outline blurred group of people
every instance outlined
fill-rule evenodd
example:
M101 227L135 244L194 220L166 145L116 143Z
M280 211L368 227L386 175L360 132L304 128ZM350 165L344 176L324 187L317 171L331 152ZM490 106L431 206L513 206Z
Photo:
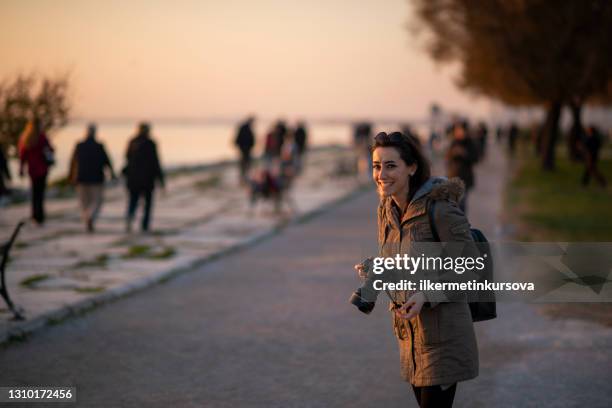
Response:
M499 124L496 128L496 140L498 144L502 144L505 137L507 144L507 149L510 156L512 157L515 155L517 142L519 137L519 128L516 122L512 122L507 126L505 127Z
M253 152L256 142L254 127L255 117L249 117L239 125L235 141L240 154L239 163L240 182L250 187L250 197L252 205L260 198L273 198L279 206L294 178L302 171L304 155L307 149L308 136L305 122L298 122L294 128L289 128L284 121L277 121L265 136L260 169L252 170ZM156 144L151 137L151 125L143 121L138 126L136 133L128 144L125 155L126 163L120 174L124 176L127 193L127 206L125 218L125 232L131 232L139 203L143 202L141 230L146 232L150 229L155 187L157 183L165 189L165 179ZM85 136L75 147L71 157L67 181L76 187L83 222L88 232L93 232L103 203L105 182L109 180L116 181L117 177L110 158L104 146L97 138L97 125L92 123L87 126ZM55 162L55 151L39 119L28 120L18 142L19 170L20 176L29 175L31 187L31 220L41 227L46 221L45 200L49 171ZM10 192L6 182L12 179L5 153L0 148L0 199Z
M76 187L83 221L88 232L94 232L96 223L104 198L104 184L107 178L105 172L113 180L117 179L110 159L103 144L96 139L97 128L95 124L88 124L84 139L76 145L71 158L67 180ZM138 203L141 198L145 201L141 226L143 231L149 231L154 188L156 179L164 187L164 177L155 142L151 139L149 123L142 122L138 127L136 134L129 142L126 154L126 164L122 171L125 178L129 197L125 220L126 224L126 231L131 231ZM46 218L44 203L49 170L55 163L54 150L39 119L31 119L27 124L19 139L18 146L20 176L24 176L26 167L31 183L31 218L38 225L42 226ZM6 174L10 175L3 155L1 164L6 167ZM3 182L1 188L6 189Z
M604 134L596 125L589 125L583 128L579 128L576 139L572 142L576 152L575 157L570 152L570 159L584 162L584 170L581 179L582 185L586 186L590 184L591 179L594 179L600 186L605 188L608 182L598 166L599 156L605 140ZM496 138L498 143L504 143L504 139L506 139L508 153L512 158L516 153L517 144L521 132L517 123L511 122L508 126L504 127L500 125L496 127ZM535 126L531 130L531 142L534 146L536 153L540 150L540 138L542 129Z
M239 182L249 188L251 207L260 199L273 199L278 210L282 200L287 198L289 204L294 207L287 193L295 177L301 173L308 144L308 134L305 122L299 121L291 128L282 120L275 122L262 139L261 163L254 169L254 151L257 139L254 129L255 119L252 115L239 124L234 142L239 152ZM136 133L128 144L125 157L126 164L121 173L125 178L128 198L125 219L125 230L131 232L139 202L143 201L142 231L149 231L156 182L164 188L164 175L155 143L151 137L151 125L143 121L138 126ZM76 186L83 221L87 231L93 232L104 198L104 184L107 179L116 180L117 176L104 146L96 139L97 129L96 124L88 124L84 139L77 144L71 158L68 181ZM19 173L24 176L27 170L31 183L31 219L41 226L45 221L44 201L49 169L55 163L54 150L39 119L31 119L25 127L18 141ZM487 151L488 127L482 122L472 126L465 120L457 120L445 129L448 141L444 157L447 177L458 177L465 183L465 194L459 205L467 213L467 197L475 185L474 166L485 157ZM602 186L606 187L607 181L597 165L604 137L596 126L587 126L579 139L579 148L585 167L581 182L587 186L593 178ZM361 122L354 125L353 140L357 173L369 179L372 169L370 150L373 126L368 122ZM499 126L495 129L497 142L501 143L506 139L509 152L514 155L519 135L519 127L515 122L506 127ZM9 192L6 181L12 178L4 152L0 148L0 199ZM402 132L420 146L420 137L408 126L402 126ZM430 141L431 147L439 137Z
M267 132L263 141L261 164L258 169L252 170L253 158L253 151L256 144L256 138L254 128L255 117L248 117L245 121L239 124L236 137L234 142L239 151L239 170L240 183L249 187L251 208L260 199L272 199L278 212L284 198L294 210L294 205L287 193L295 177L301 173L308 144L308 135L306 126L304 122L298 121L295 127L291 128L282 120L277 121Z

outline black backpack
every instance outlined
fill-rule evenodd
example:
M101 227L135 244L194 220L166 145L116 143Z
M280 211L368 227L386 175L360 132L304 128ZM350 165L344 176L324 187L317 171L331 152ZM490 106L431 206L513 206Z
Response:
M488 301L468 302L473 322L489 320L497 318L495 297L493 292L487 291L479 294L485 296L493 301ZM484 234L479 229L469 228L474 242L482 244L477 246L483 257L486 255L485 260L485 269L490 276L493 277L493 259L488 242ZM433 236L436 242L441 242L436 226L434 215L436 200L430 200L428 208L428 213L429 221Z

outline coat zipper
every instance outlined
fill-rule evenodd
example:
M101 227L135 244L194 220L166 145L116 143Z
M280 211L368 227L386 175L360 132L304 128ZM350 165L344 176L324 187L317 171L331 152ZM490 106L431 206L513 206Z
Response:
M413 365L413 374L416 375L416 363L414 345L414 329L411 321L409 320L408 322L410 330L411 338L411 353ZM400 225L399 238L400 246L399 250L401 254L402 242L402 229L403 231L402 225Z
M411 351L413 366L413 375L416 375L416 362L415 358L414 341L414 329L412 323L413 322L408 321L411 335Z

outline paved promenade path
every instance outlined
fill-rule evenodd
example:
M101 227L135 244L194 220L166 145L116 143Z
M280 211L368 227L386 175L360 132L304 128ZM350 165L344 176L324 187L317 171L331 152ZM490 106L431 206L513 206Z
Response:
M126 192L122 184L105 190L106 198L95 234L86 233L80 218L76 197L68 191L67 197L48 200L47 206L48 220L43 228L27 223L12 250L6 276L11 296L15 304L25 309L25 321L11 321L12 313L0 302L0 343L12 338L18 338L86 309L165 279L179 271L192 269L211 257L251 243L283 226L348 195L358 187L357 179L337 171L339 164L351 161L351 150L329 147L311 150L307 156L305 170L294 182L290 194L295 203L293 213L284 202L282 214L276 214L271 203L259 203L253 211L249 210L247 189L238 187L237 166L228 164L176 171L168 176L166 194L156 191L153 215L153 232L146 234L139 233L139 223L135 223L133 233L125 233ZM0 208L0 243L5 241L19 220L29 218L29 203Z
M81 317L70 319L0 351L0 385L76 385L80 407L134 406L221 407L253 406L258 407L417 407L409 386L399 378L398 354L385 302L380 302L371 316L364 316L346 302L358 283L351 265L369 253L375 240L375 193L365 193L305 223L295 225L253 247L219 259L169 281L97 309ZM539 315L533 306L502 304L496 320L477 324L482 374L475 380L459 384L456 402L457 407L607 407L612 375L612 330L577 321L553 321ZM498 223L506 164L496 149L478 171L478 185L470 200L471 223L484 229L490 238L499 239L503 230Z

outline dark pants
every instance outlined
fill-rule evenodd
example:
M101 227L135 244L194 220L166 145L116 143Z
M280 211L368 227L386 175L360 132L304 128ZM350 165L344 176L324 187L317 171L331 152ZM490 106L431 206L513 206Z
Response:
M0 173L0 198L5 195L9 195L9 191L5 184L4 175Z
M240 169L240 181L243 182L247 181L248 172L249 172L251 166L251 162L252 160L250 151L246 152L245 151L241 151L240 161L239 165Z
M457 384L455 384L443 391L442 387L438 385L435 386L419 387L412 386L416 398L420 408L450 408L453 404Z
M141 227L144 232L149 230L151 207L152 209L153 194L153 190L145 190L129 189L129 200L127 218L128 227L130 226L135 216L136 211L140 197L143 196L144 198L144 211L142 219Z
M44 200L46 185L47 175L31 179L32 191L32 197L31 201L32 207L32 218L40 224L44 223L45 218L44 205Z

